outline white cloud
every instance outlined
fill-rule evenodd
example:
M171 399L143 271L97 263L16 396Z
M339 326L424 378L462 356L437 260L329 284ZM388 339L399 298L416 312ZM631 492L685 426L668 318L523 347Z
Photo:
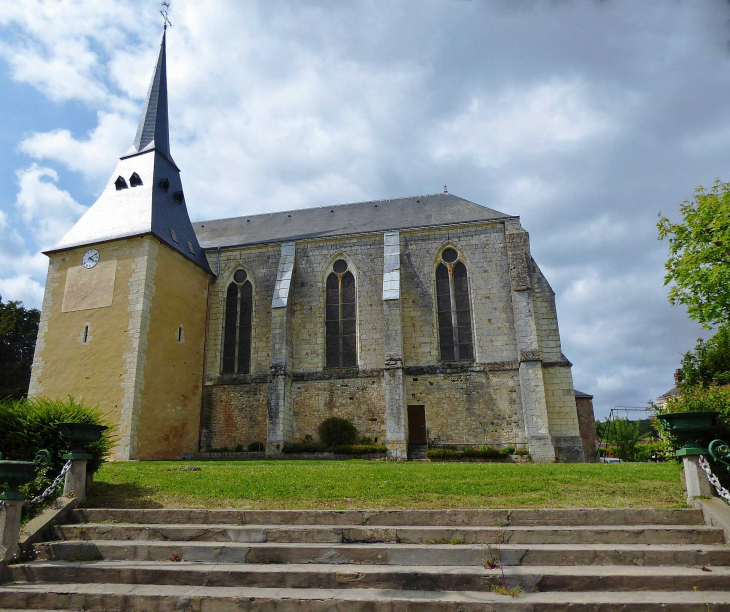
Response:
M496 94L484 93L473 96L465 108L455 116L442 122L431 131L431 155L439 161L470 159L480 167L499 167L516 157L563 151L594 137L605 133L612 127L613 119L601 109L587 83L576 79L567 80L553 79L548 82L511 87Z
M5 0L0 13L0 26L12 27L16 37L0 42L0 54L9 64L13 80L31 85L54 101L78 100L95 104L106 102L113 97L104 82L104 57L121 43L127 41L132 31L138 27L134 3L125 1L107 2L84 0L58 2L54 0Z
M2 232L7 226L7 214L0 210L0 232Z
M29 275L25 274L7 278L0 278L0 295L4 301L22 301L28 307L40 308L42 302L44 289L43 285Z
M61 164L70 170L80 173L90 180L106 180L113 169L117 158L124 154L131 146L136 129L136 123L116 113L99 112L98 122L95 128L89 132L86 139L75 139L69 130L59 129L43 133L34 133L20 142L20 150L35 159L53 161Z
M68 192L57 187L58 173L52 168L38 166L35 162L30 167L16 172L19 186L19 191L16 198L16 207L20 212L24 221L35 229L34 236L43 249L54 245L78 219L85 212L86 208L77 203Z

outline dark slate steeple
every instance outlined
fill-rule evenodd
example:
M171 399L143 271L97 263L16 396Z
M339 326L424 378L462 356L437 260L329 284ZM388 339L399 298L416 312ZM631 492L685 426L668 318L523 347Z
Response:
M166 65L166 30L164 30L157 62L148 90L141 118L133 144L126 156L133 155L155 149L174 164L170 153Z
M212 273L205 254L201 248L189 218L179 170L169 154L169 139L165 35L163 35L160 51L133 146L120 160L105 189L99 198L49 253L92 244L150 234L184 257L194 262L208 273Z

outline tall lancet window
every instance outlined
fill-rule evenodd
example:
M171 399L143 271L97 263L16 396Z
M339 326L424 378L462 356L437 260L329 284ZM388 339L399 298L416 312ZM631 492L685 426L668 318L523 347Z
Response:
M224 320L224 334L222 364L222 373L231 373L246 374L250 372L252 326L252 284L244 270L240 269L235 272L232 282L227 287Z
M326 367L330 368L347 367L355 367L357 363L356 301L355 277L349 269L346 260L339 259L334 262L331 273L327 276L326 285Z
M446 248L441 254L441 260L436 269L437 310L439 334L441 361L473 361L474 355L469 293L466 267L460 257L459 253L454 248Z

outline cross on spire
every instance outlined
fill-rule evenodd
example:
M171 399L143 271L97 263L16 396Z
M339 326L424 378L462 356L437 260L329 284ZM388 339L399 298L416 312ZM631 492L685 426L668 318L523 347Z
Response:
M164 2L164 1L160 4L166 8L160 11L161 16L162 15L164 24L163 28L165 31L168 25L173 26L169 19L168 15L168 11L170 7L170 2Z

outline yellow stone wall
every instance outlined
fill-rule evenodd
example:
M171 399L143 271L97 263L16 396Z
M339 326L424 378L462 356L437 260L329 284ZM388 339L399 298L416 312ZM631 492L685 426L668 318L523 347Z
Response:
M89 246L51 254L29 392L32 397L66 398L70 394L90 405L98 405L110 422L118 424L115 459L178 458L182 452L196 451L198 446L208 274L149 235L94 245L101 255L97 266L89 270L82 268L82 258ZM99 293L108 291L110 282L114 285L110 299L98 300ZM178 342L178 328L183 325L182 342ZM69 274L73 279L67 289Z
M100 252L100 262L117 261L112 304L107 307L62 312L67 275L70 269L81 269L93 275L95 270L82 269L82 258L88 246L51 255L29 393L30 397L64 398L71 395L91 405L98 405L111 421L118 422L125 393L121 380L126 372L124 356L126 332L135 313L129 310L129 285L137 266L137 260L144 238L137 238L94 246ZM89 328L87 342L83 342L84 331L87 324Z
M137 430L137 459L178 459L181 453L198 451L199 438L208 276L197 266L162 243L156 253L154 277L154 289L149 310L150 322L145 351L144 376ZM178 341L179 327L183 328Z

